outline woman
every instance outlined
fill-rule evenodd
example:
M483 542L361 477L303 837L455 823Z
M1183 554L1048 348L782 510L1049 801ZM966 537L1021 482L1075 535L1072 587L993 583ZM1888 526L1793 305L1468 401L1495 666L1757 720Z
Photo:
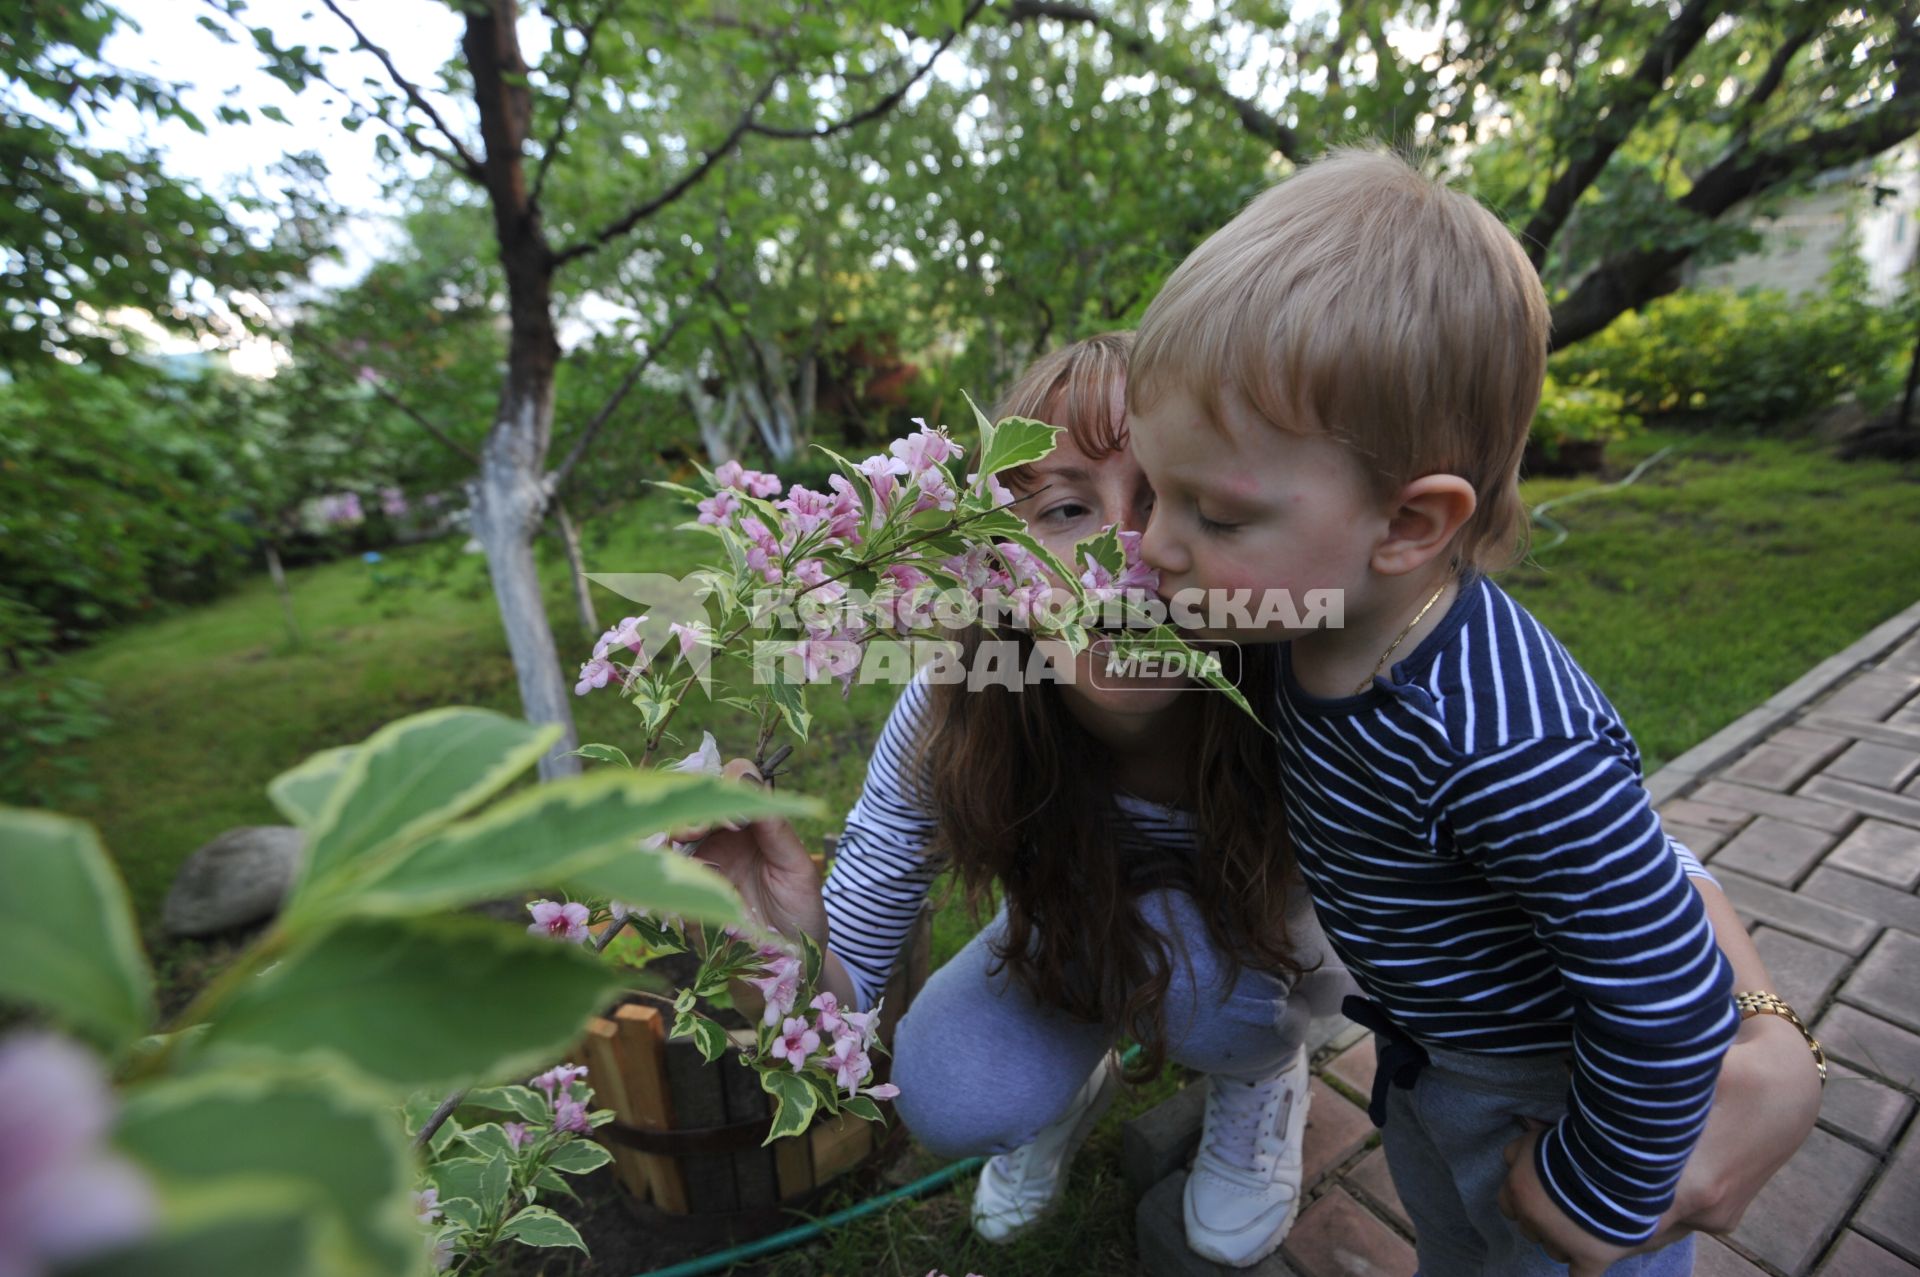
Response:
M1144 1076L1170 1058L1210 1076L1202 1137L1183 1203L1188 1242L1197 1253L1232 1266L1252 1265L1279 1245L1297 1212L1307 1097L1304 1039L1312 1015L1333 1012L1349 988L1290 872L1271 739L1225 698L1176 680L1112 680L1097 672L1097 653L1044 649L1065 680L1017 689L913 683L887 721L825 889L791 828L774 821L708 837L698 854L731 877L756 920L788 934L810 933L826 954L822 983L846 1004L870 1007L935 876L949 866L977 909L1000 887L1001 911L922 991L893 1041L898 1111L928 1149L951 1156L991 1152L974 1198L974 1228L1000 1242L1032 1225L1056 1200L1072 1156L1114 1093L1111 1045L1123 1029L1145 1046ZM1152 497L1125 446L1123 395L1130 334L1105 334L1041 359L1009 392L995 416L1031 416L1065 427L1052 455L1007 477L1031 531L1065 561L1075 543L1109 525L1141 527ZM1812 1115L1802 1086L1789 1098L1728 1125L1718 1109L1672 1219L1725 1224L1799 1141L1790 1128ZM1788 1025L1748 1024L1727 1072L1788 1075L1803 1047ZM1696 877L1745 989L1767 987L1757 956L1712 881ZM1239 675L1249 702L1262 704L1271 668L1256 658ZM990 638L976 630L963 640L970 656L990 640L1021 645L1011 667L1026 669L1027 638ZM1781 1098L1782 1084L1765 1077L1754 1088Z

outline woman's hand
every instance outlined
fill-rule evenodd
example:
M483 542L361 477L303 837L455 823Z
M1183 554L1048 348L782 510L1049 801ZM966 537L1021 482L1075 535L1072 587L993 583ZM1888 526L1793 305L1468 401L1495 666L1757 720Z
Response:
M738 828L716 827L706 831L680 831L675 839L689 842L689 834L699 839L691 855L726 876L745 902L749 923L794 938L808 934L824 951L828 934L821 875L792 826L783 819L756 820ZM726 777L761 783L758 772L748 759L735 759L722 770Z

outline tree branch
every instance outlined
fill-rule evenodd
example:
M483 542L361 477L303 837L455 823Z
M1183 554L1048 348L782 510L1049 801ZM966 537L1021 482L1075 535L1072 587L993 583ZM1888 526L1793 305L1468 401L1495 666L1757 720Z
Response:
M435 440L468 462L478 466L479 458L476 453L455 439L417 409L376 379L369 379L365 383L371 387L376 397L402 413ZM327 343L309 334L307 340L314 348L348 372L358 376L360 366L333 348Z
M353 19L345 13L336 0L321 1L353 33L358 47L370 53L380 61L392 81L405 95L412 105L423 113L447 140L459 167L476 182L483 179L482 165L447 125L422 92L402 75L386 50L372 42ZM416 141L423 149L436 150Z
M915 84L927 74L938 59L985 6L986 0L973 0L959 24L947 33L936 47L932 55L893 91L854 115L833 124L807 129L785 128L754 123L748 129L757 135L787 139L809 139L824 138L856 127L886 113L899 103Z
M612 13L616 0L607 0L582 30L584 45L572 77L567 86L564 100L550 136L543 147L533 178L529 200L530 204L537 206L558 148L565 135L579 91L592 58L594 40L599 28Z
M1703 221L1713 222L1739 203L1801 176L1857 163L1884 152L1920 130L1920 36L1908 32L1895 50L1900 69L1893 94L1878 108L1846 124L1759 151L1737 148L1704 174L1675 206ZM1605 260L1588 273L1552 311L1552 341L1557 349L1599 332L1619 314L1670 292L1678 286L1677 269L1696 250L1691 244L1625 251Z
M1014 0L1007 11L1009 24L1041 18L1093 26L1105 32L1116 46L1136 56L1149 67L1186 88L1233 110L1246 130L1297 165L1307 158L1295 131L1276 116L1227 90L1217 78L1190 67L1170 66L1160 54L1156 43L1087 7L1058 0Z
M556 267L595 251L627 233L644 220L679 198L705 177L716 165L736 148L749 130L759 109L771 95L782 74L776 71L760 89L721 142L703 154L699 162L663 191L629 210L626 214L580 240L558 251L552 260Z
M1605 168L1614 153L1637 128L1670 74L1686 59L1705 34L1722 5L1721 0L1690 0L1648 47L1638 67L1602 105L1605 113L1590 123L1584 121L1571 158L1551 182L1520 237L1536 272L1543 267L1551 244L1580 199Z
M597 435L613 416L625 398L656 359L672 342L691 316L690 310L679 315L660 338L650 343L644 355L634 363L613 392L584 428L562 461L546 478L545 486L549 495L556 494L563 487Z

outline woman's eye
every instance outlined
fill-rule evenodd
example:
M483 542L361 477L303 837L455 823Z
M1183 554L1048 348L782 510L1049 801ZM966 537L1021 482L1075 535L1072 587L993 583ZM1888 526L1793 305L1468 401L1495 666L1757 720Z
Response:
M1088 508L1077 503L1064 503L1047 509L1042 515L1043 519L1061 523L1074 521L1088 513Z

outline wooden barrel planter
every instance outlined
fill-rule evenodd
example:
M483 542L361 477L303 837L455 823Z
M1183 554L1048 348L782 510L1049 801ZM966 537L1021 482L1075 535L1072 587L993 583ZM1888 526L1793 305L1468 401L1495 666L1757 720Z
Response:
M888 1103L879 1105L889 1120L885 1127L850 1117L817 1121L807 1132L761 1147L771 1123L771 1105L754 1072L740 1061L741 1046L752 1049L752 1027L729 1028L735 1047L708 1065L690 1036L670 1037L673 1014L670 999L635 992L604 1016L589 1022L580 1053L598 1104L613 1110L616 1118L596 1133L612 1154L614 1172L648 1226L668 1236L719 1243L753 1238L792 1224L791 1210L810 1210L836 1181L899 1146L900 1134ZM881 1041L891 1048L893 1026L927 979L930 951L930 914L925 909L909 934L886 989ZM874 1054L875 1084L888 1079L891 1058ZM758 1016L759 1009L742 996L739 1010Z

